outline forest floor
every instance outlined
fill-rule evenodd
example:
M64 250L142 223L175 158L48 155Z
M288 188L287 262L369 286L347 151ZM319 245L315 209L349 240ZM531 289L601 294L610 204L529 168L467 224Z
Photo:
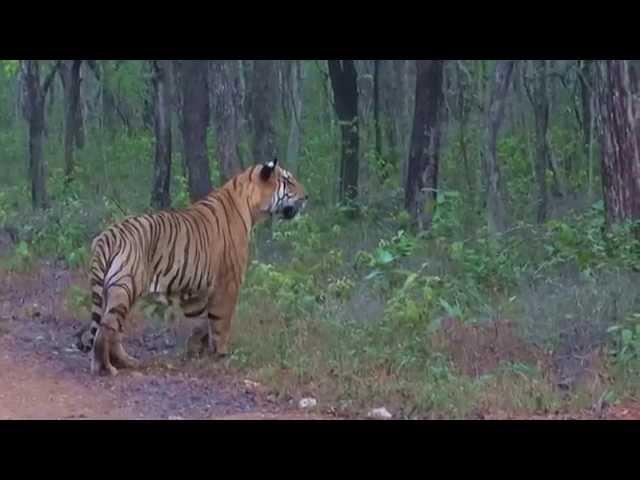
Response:
M89 371L89 358L74 348L75 334L86 319L75 319L67 307L65 293L71 285L83 286L82 279L70 272L45 265L30 273L2 272L0 276L0 419L307 419L337 419L331 408L316 408L313 413L300 410L295 399L281 399L267 388L237 374L204 369L196 363L182 360L174 336L166 329L139 322L125 343L128 352L143 360L143 367L137 371L122 370L117 377L92 376ZM589 410L560 415L522 416L497 412L476 412L472 418L496 419L640 419L640 404L610 406L597 412Z

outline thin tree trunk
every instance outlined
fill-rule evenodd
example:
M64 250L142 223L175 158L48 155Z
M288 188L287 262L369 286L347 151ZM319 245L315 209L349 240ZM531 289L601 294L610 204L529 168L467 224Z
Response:
M544 60L534 60L536 75L534 93L533 97L536 138L536 174L538 189L538 202L537 219L538 223L543 223L547 215L547 207L548 199L546 177L547 166L549 165L548 148L548 129L549 111L547 81L547 62Z
M170 189L171 177L172 145L172 62L168 60L152 60L152 76L154 116L155 150L155 160L154 177L151 196L151 206L157 209L167 209L171 203Z
M602 182L607 224L613 224L630 220L640 220L640 124L639 120L640 106L634 94L637 90L630 68L629 62L625 60L597 61L598 79L598 103L602 124Z
M375 137L375 126L373 121L374 105L374 92L373 61L363 60L355 60L354 64L356 68L357 78L358 102L359 134L358 145L370 145L369 139ZM368 190L370 174L369 169L369 161L359 161L358 164L358 196L363 198L365 202L369 192Z
M36 105L35 101L30 114L29 129L29 172L31 180L31 190L32 206L36 208L46 209L48 205L48 199L46 185L46 167L43 155L44 115L44 109L42 105Z
M239 85L239 69L233 67L237 60L218 60L212 62L212 88L213 116L216 130L217 150L222 184L242 170L242 165L238 156L237 146L240 140L240 114L238 101L239 95L238 89Z
M528 96L534 113L535 133L535 158L533 169L538 191L538 205L536 217L538 223L542 223L546 220L547 214L548 197L546 177L547 169L552 169L554 180L554 190L558 191L556 172L550 158L548 138L549 105L548 72L547 62L543 60L536 60L532 62L534 67L534 76L533 80L534 86L533 93L529 85L530 81L524 73L522 77L522 83Z
M46 96L59 65L57 61L41 85L40 80L40 65L38 60L27 60L22 62L24 83L26 91L24 99L26 104L23 110L28 123L29 145L29 174L31 186L31 196L33 209L48 207L48 199L46 187L46 164L43 154L43 145L45 125L45 106Z
M207 129L209 121L209 97L207 81L208 67L208 62L199 60L184 60L181 65L182 71L181 79L182 85L182 131L184 150L184 157L190 196L191 201L196 201L207 195L211 190L210 170L207 149Z
M408 174L405 193L405 206L411 217L413 225L420 231L430 228L437 198L440 132L440 114L442 99L443 77L444 62L440 60L416 60L417 70L414 117L408 166Z
M302 61L296 59L292 66L290 74L290 109L292 113L290 123L287 150L287 165L290 170L297 174L298 158L300 148L302 124L303 102L304 68Z
M591 97L592 95L592 82L591 67L592 61L588 60L581 60L578 76L580 87L580 91L582 110L583 143L584 147L585 158L588 158L589 154L590 144L592 137L591 133L592 121Z
M105 60L101 62L102 90L102 122L104 131L112 138L115 134L115 125L116 105L114 96L112 92L112 71L113 67L110 60Z
M461 66L461 61L455 61L457 100L457 106L459 121L459 138L464 175L467 183L467 188L470 193L474 192L474 186L471 167L469 160L466 135L467 122L468 118L468 103L466 97L466 93L468 88L468 84L464 79L464 73Z
M508 90L515 61L509 60L499 60L496 64L493 82L491 88L488 117L488 138L486 162L487 192L488 226L491 233L503 232L506 226L506 211L503 199L499 165L497 155L497 140L500 127L504 118L505 100Z
M408 170L408 163L411 134L411 120L414 116L415 104L415 61L403 60L394 60L396 82L401 95L399 98L399 107L400 111L398 127L398 136L400 144L400 157L401 164L400 169L403 188L406 189L406 182Z
M339 200L356 200L358 193L359 159L359 126L358 101L357 74L353 60L329 60L328 64L336 111L341 127L342 146L341 151L341 158Z
M375 144L375 150L378 158L382 158L382 138L380 120L380 60L374 60L374 76L373 74L374 103L373 107L374 111Z
M60 62L59 72L63 88L64 108L64 166L65 182L71 182L73 178L74 162L74 152L78 139L78 130L81 126L81 119L79 110L80 102L80 69L82 64L82 60L64 60Z
M379 96L381 120L381 128L388 145L387 150L391 155L392 159L396 164L399 155L400 141L399 136L401 128L400 124L403 113L401 110L402 100L400 96L403 95L395 79L394 60L379 60Z
M274 117L278 104L277 88L278 84L276 61L272 60L254 60L252 70L250 92L250 105L253 140L253 154L255 163L261 163L272 159L277 155L276 136L274 124Z

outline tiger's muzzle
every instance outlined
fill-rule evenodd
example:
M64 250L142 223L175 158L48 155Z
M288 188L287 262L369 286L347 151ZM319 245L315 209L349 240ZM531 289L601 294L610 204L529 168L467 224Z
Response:
M288 220L292 219L305 208L308 199L308 195L306 195L302 198L299 198L292 204L286 206L282 208L281 213L283 219Z

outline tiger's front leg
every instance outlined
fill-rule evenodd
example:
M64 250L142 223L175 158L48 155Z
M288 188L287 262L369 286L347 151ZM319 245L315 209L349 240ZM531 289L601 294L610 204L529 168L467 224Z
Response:
M239 287L237 288L231 284L227 284L227 288L217 290L212 296L207 308L208 330L207 340L209 352L218 359L229 356L229 341L231 333L231 326L237 305L239 294Z
M217 359L223 358L229 356L229 343L232 321L235 314L238 298L238 290L231 288L217 290L209 299L207 306L207 317L206 322L195 328L191 336L188 341L188 351L192 354L201 355L206 349Z

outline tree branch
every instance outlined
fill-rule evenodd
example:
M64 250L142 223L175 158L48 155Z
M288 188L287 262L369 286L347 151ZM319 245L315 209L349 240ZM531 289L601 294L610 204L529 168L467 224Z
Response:
M42 87L43 97L45 97L51 85L51 83L61 63L61 60L57 60L54 66L45 79Z
M90 69L93 73L96 79L100 82L101 78L100 72L95 60L85 60L86 63Z
M527 77L525 68L522 72L523 85L527 96L532 105L535 106L535 102L529 85L530 79Z

